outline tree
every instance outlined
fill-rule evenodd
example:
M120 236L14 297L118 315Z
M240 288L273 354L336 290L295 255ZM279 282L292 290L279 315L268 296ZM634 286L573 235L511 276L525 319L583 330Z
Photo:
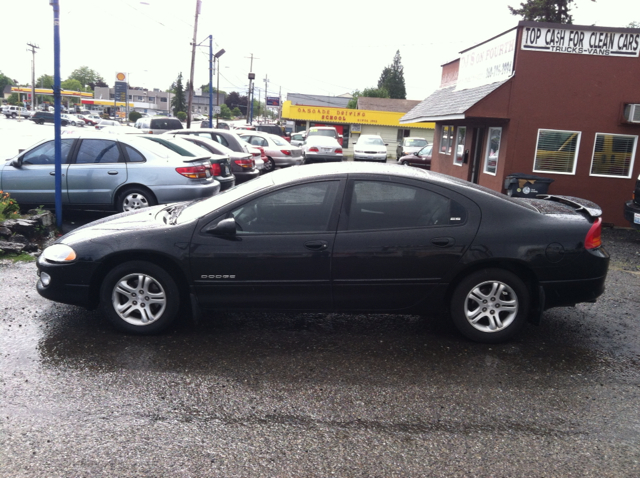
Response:
M353 96L351 100L349 100L347 107L349 109L357 109L357 101L360 96L365 97L371 97L388 98L390 97L388 91L384 88L366 88L361 92L357 90L353 92Z
M90 86L90 83L95 83L104 81L102 77L98 73L91 69L86 66L83 66L73 71L70 75L68 79L74 79L78 80L83 87Z
M41 75L36 81L35 87L53 89L54 79L52 75L48 75L44 74L46 75Z
M12 79L5 75L0 71L0 96L3 92L5 87L9 85L12 86L17 85L18 82L16 80Z
M232 115L231 111L227 105L226 104L222 104L220 108L221 111L219 117L223 119L231 119Z
M510 6L508 7L512 15L517 15L522 16L523 20L531 21L547 22L565 24L572 24L573 19L570 14L571 4L576 0L528 0L520 4L520 8L515 9Z
M135 123L138 119L142 117L142 115L140 112L136 111L131 111L129 114L129 118L128 118L130 122Z
M406 90L402 64L401 63L401 57L398 49L395 55L392 64L384 68L378 82L378 89L383 88L387 90L389 98L400 99L406 99Z
M242 113L238 107L234 107L231 111L233 117L238 117L242 115Z
M9 96L6 100L9 105L18 105L20 102L19 96L17 93L13 93L9 95Z
M171 101L171 105L173 109L174 114L185 111L187 107L185 99L185 92L182 83L182 73L180 73L177 79L172 86L173 86L173 91L172 91L174 95Z
M240 96L240 94L234 91L228 94L225 99L224 103L231 109L237 107L241 110L243 114L247 115L246 107L248 102L247 96Z
M183 111L178 111L175 115L179 120L183 122L186 120L187 116L187 114Z

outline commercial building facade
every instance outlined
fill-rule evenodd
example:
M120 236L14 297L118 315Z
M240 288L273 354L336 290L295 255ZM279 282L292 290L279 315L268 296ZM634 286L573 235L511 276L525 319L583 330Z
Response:
M441 87L401 118L401 123L436 122L432 170L469 180L497 191L505 191L505 179L517 172L553 180L549 193L590 199L602 207L604 223L627 227L622 214L624 201L629 200L640 170L636 157L640 120L640 77L640 29L613 28L529 22L520 22L517 27L461 53L460 58L442 66Z

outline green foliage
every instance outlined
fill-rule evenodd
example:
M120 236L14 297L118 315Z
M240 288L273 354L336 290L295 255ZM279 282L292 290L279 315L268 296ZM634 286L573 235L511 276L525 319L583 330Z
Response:
M45 74L37 78L36 83L36 87L41 88L45 88L52 89L54 84L54 79L52 75L49 75Z
M136 111L131 111L129 114L129 118L128 116L129 121L135 123L138 119L142 117L142 114Z
M6 100L6 102L10 105L18 105L20 102L19 95L16 93L12 93Z
M221 112L219 116L220 118L225 119L231 119L232 115L232 113L228 106L226 104L222 104L220 108Z
M528 0L520 4L520 8L508 7L512 15L521 16L523 20L530 21L547 22L565 24L572 24L573 18L570 14L571 4L576 0Z
M388 92L389 98L400 99L406 99L406 89L403 71L403 67L401 63L401 57L398 49L395 55L392 64L384 68L378 82L378 89L384 88Z
M33 256L29 254L23 252L18 255L8 258L13 262L32 262L36 260L36 257Z
M176 81L173 86L173 93L174 95L171 101L171 105L174 113L177 117L179 112L184 112L187 108L185 97L185 92L184 88L182 84L182 74L180 73Z
M182 122L186 121L187 116L186 112L182 111L179 111L174 115Z
M231 113L233 117L237 117L242 116L242 113L238 107L234 107L231 111ZM224 106L226 106L225 104Z
M71 73L68 80L74 79L78 81L83 87L83 88L87 87L91 83L95 84L104 81L100 74L86 66L82 66Z
M19 206L16 200L10 197L10 194L0 191L0 220L3 220L11 218L19 218Z
M0 95L4 90L4 88L8 85L14 86L17 85L17 81L12 79L5 75L0 71Z
M77 91L84 91L85 88L83 86L78 80L70 78L62 82L61 83L61 88L66 90Z
M347 109L357 109L357 101L360 96L365 97L370 97L389 98L389 92L384 88L365 88L362 92L358 90L353 92L353 98L348 102Z

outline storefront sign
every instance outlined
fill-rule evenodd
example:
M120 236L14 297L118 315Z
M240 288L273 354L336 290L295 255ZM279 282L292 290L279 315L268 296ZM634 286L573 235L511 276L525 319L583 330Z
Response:
M569 28L544 28L524 27L521 49L526 50L560 53L567 53L604 56L638 57L640 50L640 34L636 33L609 32L603 31L573 30Z
M517 35L517 29L513 29L487 42L477 46L463 53L460 59L459 69L456 90L463 90L502 81L510 77L513 72Z

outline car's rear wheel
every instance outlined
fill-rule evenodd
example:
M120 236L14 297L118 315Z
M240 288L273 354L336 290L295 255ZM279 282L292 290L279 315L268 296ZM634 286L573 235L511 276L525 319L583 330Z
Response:
M14 119L18 118L17 117L17 114L16 113L12 113L11 117Z
M180 305L180 295L176 283L169 273L157 265L144 261L132 261L121 264L109 272L103 281L100 295L102 311L112 324L120 330L131 333L145 335L158 333L166 329L174 322L177 317Z
M275 166L275 162L271 157L267 157L267 160L264 165L264 171L266 172L270 172L275 170L276 164Z
M151 206L156 205L157 201L151 192L142 188L135 188L131 187L125 189L119 193L116 204L117 211L124 212Z
M475 341L487 343L498 343L511 339L526 323L530 299L528 289L521 279L511 272L501 269L485 269L471 274L462 280L456 288L451 298L451 314L453 322L460 332L468 338Z

